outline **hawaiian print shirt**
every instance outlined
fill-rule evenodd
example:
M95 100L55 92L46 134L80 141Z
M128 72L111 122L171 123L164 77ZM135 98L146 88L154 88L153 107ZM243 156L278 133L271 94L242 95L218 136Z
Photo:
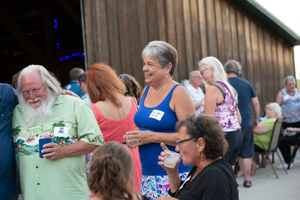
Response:
M95 145L100 145L104 143L103 137L93 113L90 107L83 101L77 98L66 95L60 95L54 104L52 116L43 122L39 123L26 123L25 119L22 113L22 109L19 104L15 108L13 114L13 135L15 155L20 175L23 198L33 200L48 199L88 199L88 191L85 170L85 155L72 156L54 160L49 160L39 157L39 140L42 135L48 135L52 138L52 142L62 146L70 145L80 141Z

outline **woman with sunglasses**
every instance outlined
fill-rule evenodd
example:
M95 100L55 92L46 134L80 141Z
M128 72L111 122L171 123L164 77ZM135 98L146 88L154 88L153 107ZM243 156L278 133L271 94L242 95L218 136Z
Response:
M170 150L174 151L176 144L177 134L175 130L175 125L177 121L195 112L194 104L185 87L172 80L172 76L175 70L178 60L178 56L177 51L174 47L167 43L162 41L151 41L144 49L142 53L142 58L144 62L143 70L145 77L145 81L147 84L142 93L142 97L140 101L140 106L134 118L135 123L137 127L135 131L128 132L126 135L127 144L133 148L138 146L142 165L142 180L141 193L146 194L148 198L155 199L160 196L167 193L166 189L169 187L168 177L165 171L161 167L157 165L157 158L161 151L160 143L165 143ZM180 176L185 178L191 167L180 164L179 169Z
M122 81L126 87L126 94L133 96L137 101L139 105L139 103L141 92L141 87L139 83L138 83L134 77L128 74L122 74L118 76Z
M229 145L228 150L224 157L229 161L233 169L235 165L242 143L242 134L240 125L242 120L238 107L238 102L237 93L235 89L228 83L226 74L223 66L217 58L213 57L207 57L198 62L200 73L202 78L206 83L206 88L205 98L200 107L200 111L202 114L214 116L218 119L225 133L225 137Z
M185 165L193 166L186 179L183 182L179 177L177 167L180 162L179 158L176 168L169 168L164 166L165 154L163 150L160 155L158 164L165 169L168 175L170 183L169 194L172 197L166 196L162 196L156 200L186 199L190 200L207 199L238 200L238 186L233 171L229 162L223 158L228 148L228 144L224 136L224 133L217 119L211 116L203 115L196 117L194 114L177 122L176 129L178 132L176 151L180 152L181 159ZM168 148L162 143L161 146L165 151Z
M124 95L126 91L125 86L112 68L107 65L103 63L96 63L91 66L88 71L87 80L87 87L90 98L92 102L91 106L95 114L95 116L103 136L105 142L113 141L124 142L123 136L129 131L134 130L135 124L133 119L137 109L136 104L134 98ZM134 149L130 149L133 156L134 163L133 164L133 180L134 192L137 193L140 191L141 181L141 164L139 156L138 148Z

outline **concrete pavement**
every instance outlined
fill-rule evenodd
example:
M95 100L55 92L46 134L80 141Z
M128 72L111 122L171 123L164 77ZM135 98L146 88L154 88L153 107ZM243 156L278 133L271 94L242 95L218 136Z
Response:
M258 169L255 175L251 176L252 182L252 187L248 188L243 188L244 177L238 177L237 181L239 185L239 194L240 200L300 200L300 153L298 150L294 164L292 169L288 170L288 174L286 174L284 170L277 170L276 166L280 164L279 158L275 155L275 163L272 165L274 166L278 176L278 180L275 174L272 169L270 164L267 164L265 168ZM279 154L280 154L279 148L278 150Z

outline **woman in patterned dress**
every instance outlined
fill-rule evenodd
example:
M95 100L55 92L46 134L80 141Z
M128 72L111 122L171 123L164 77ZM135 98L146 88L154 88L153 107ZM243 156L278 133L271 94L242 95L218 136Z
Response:
M198 63L199 67L200 73L202 77L208 86L206 90L205 97L200 108L200 112L203 114L214 116L218 119L225 133L225 137L228 143L229 143L229 147L225 157L230 163L233 169L235 165L242 142L242 135L240 123L241 123L241 116L238 107L238 102L237 93L235 89L228 83L226 74L223 66L217 58L213 57L205 57Z

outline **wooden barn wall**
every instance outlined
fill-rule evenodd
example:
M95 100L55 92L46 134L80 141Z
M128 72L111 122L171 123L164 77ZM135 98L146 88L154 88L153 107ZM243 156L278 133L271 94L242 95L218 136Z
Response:
M98 62L105 62L115 69L118 74L125 73L133 75L141 85L145 86L142 65L141 53L144 47L152 40L162 40L168 42L178 50L179 60L178 66L173 76L174 80L179 81L183 79L188 79L189 72L194 69L198 69L198 61L207 56L216 56L223 64L230 59L234 59L240 62L242 66L242 77L248 80L255 88L262 107L267 102L274 102L277 92L284 87L284 78L288 75L295 75L294 66L293 48L279 38L230 1L224 0L96 0L84 0L84 5L86 36L88 65Z

